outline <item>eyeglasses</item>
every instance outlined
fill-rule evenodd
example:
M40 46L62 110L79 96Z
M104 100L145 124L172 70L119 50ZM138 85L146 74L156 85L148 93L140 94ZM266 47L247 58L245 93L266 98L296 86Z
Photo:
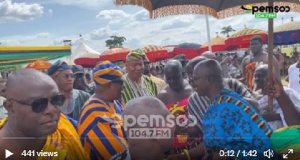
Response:
M119 83L117 84L123 85L124 81L121 79L117 79L119 80L114 80L110 82L113 83Z
M74 79L75 77L75 75L73 74L64 74L60 76L64 77L63 78L67 79L71 78Z
M20 104L30 106L32 107L32 111L36 113L39 113L43 111L47 108L49 100L47 99L49 98L41 98L34 100L31 104L17 100L13 99L8 99L14 101ZM65 99L65 97L66 96L58 94L60 95L55 95L50 98L50 103L56 107L60 107L63 106Z

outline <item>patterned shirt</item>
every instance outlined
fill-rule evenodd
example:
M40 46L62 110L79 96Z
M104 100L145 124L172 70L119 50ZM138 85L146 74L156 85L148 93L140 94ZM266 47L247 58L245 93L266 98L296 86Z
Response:
M115 101L110 103L102 100L95 95L93 95L85 104L80 116L78 124L78 132L85 150L89 153L92 160L106 160L110 159L113 155L117 154L127 149L127 142L124 128L123 127L123 121L121 115L123 111L123 107L120 101Z
M129 79L127 75L125 75L123 76L124 84L124 88L122 94L122 100L125 104L126 103L130 100L138 97L147 96L154 96L154 98L157 94L157 89L156 84L152 81L150 77L143 75L141 78L141 84L139 85Z
M88 99L90 96L90 94L84 91L79 90L75 89L74 88L71 97L70 95L69 102L69 106L67 107L60 107L60 110L66 115L74 119L74 120L78 120L80 115L80 112L84 104Z
M188 110L189 114L195 116L197 120L197 125L202 132L202 120L205 113L209 106L209 98L205 96L200 96L195 92L189 97ZM251 91L246 88L242 83L235 79L231 78L225 78L224 81L225 85L224 87L233 91L237 93L243 97L249 98L253 98Z
M257 151L258 158L262 158L263 154L262 154L265 150L272 149L269 137L272 132L266 121L260 116L252 106L239 95L236 93L224 88L219 95L216 96L211 100L209 109L206 112L203 119L203 140L208 150L213 149L221 149L234 150L236 154L240 150L244 150L248 151L253 150Z

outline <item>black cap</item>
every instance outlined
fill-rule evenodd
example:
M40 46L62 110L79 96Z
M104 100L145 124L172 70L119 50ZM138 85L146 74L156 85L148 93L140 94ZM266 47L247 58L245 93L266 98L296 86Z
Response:
M48 75L53 75L56 71L61 70L70 70L71 68L67 63L61 60L56 61L53 65L51 65L49 69L48 67L48 72L47 70Z
M84 71L84 68L80 65L74 65L72 68L73 73L76 74L82 73L83 75Z

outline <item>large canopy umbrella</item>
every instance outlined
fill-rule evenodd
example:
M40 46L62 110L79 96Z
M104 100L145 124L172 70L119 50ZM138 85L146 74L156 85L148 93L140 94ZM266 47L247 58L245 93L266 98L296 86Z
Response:
M187 59L191 59L199 55L200 55L200 49L201 45L196 43L182 43L178 45L174 48L173 52L173 56L180 55L180 54L184 54L185 55Z
M245 29L242 30L235 33L225 40L226 48L229 51L246 48L249 48L250 46L250 39L254 36L258 35L262 37L264 45L265 44L267 43L267 32L259 29L253 29L247 28L245 25Z
M86 67L93 68L99 60L99 57L100 53L96 51L91 48L83 41L81 41L81 42L77 48L75 50L72 56L73 61L74 59L75 64L80 65L84 67Z
M130 51L130 49L128 48L112 48L114 49L109 49L101 53L100 58L100 60L105 61L103 60L108 60L112 62L114 61L118 61L123 60L121 61L126 61L126 57L127 55Z
M274 28L274 45L289 45L293 44L300 43L300 22L294 21L293 22L293 18L290 22L277 26L279 27Z
M217 35L216 37L210 40L211 45L212 49L212 52L217 52L226 51L225 40L227 39L223 37L221 37ZM203 44L200 49L200 53L202 53L209 50L208 44L207 42Z
M33 68L37 70L42 70L40 71L46 70L52 65L51 63L44 60L38 59L28 64L25 68Z
M252 10L252 6L289 6L291 11L300 12L300 5L299 0L114 0L115 4L120 5L124 5L128 4L141 6L148 10L150 14L149 14L151 18L163 17L163 16L183 14L206 14L211 15L217 18L223 18L228 17L233 15L242 14L246 11L240 7L246 5L251 5L250 7ZM273 72L272 64L273 60L273 20L271 17L268 21L268 50L269 54L268 58L268 76L270 80L273 76L272 72ZM272 97L268 97L269 105L269 109L272 109Z
M171 57L170 56L167 49L162 47L163 46L152 45L148 45L143 48L143 49L148 58L150 62L154 62L167 59Z

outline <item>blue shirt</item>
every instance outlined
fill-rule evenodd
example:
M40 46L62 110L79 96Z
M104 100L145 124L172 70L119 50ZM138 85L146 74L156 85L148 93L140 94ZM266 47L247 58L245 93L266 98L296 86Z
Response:
M236 155L239 150L241 151L245 150L246 151L255 150L258 156L263 156L263 151L270 149L272 149L269 137L272 132L266 121L258 114L252 106L239 95L232 91L228 90L224 88L219 95L215 96L210 102L210 106L204 116L203 123L204 137L204 142L208 150L212 149L216 149L218 151L221 149L234 150ZM240 158L242 158L240 153Z

